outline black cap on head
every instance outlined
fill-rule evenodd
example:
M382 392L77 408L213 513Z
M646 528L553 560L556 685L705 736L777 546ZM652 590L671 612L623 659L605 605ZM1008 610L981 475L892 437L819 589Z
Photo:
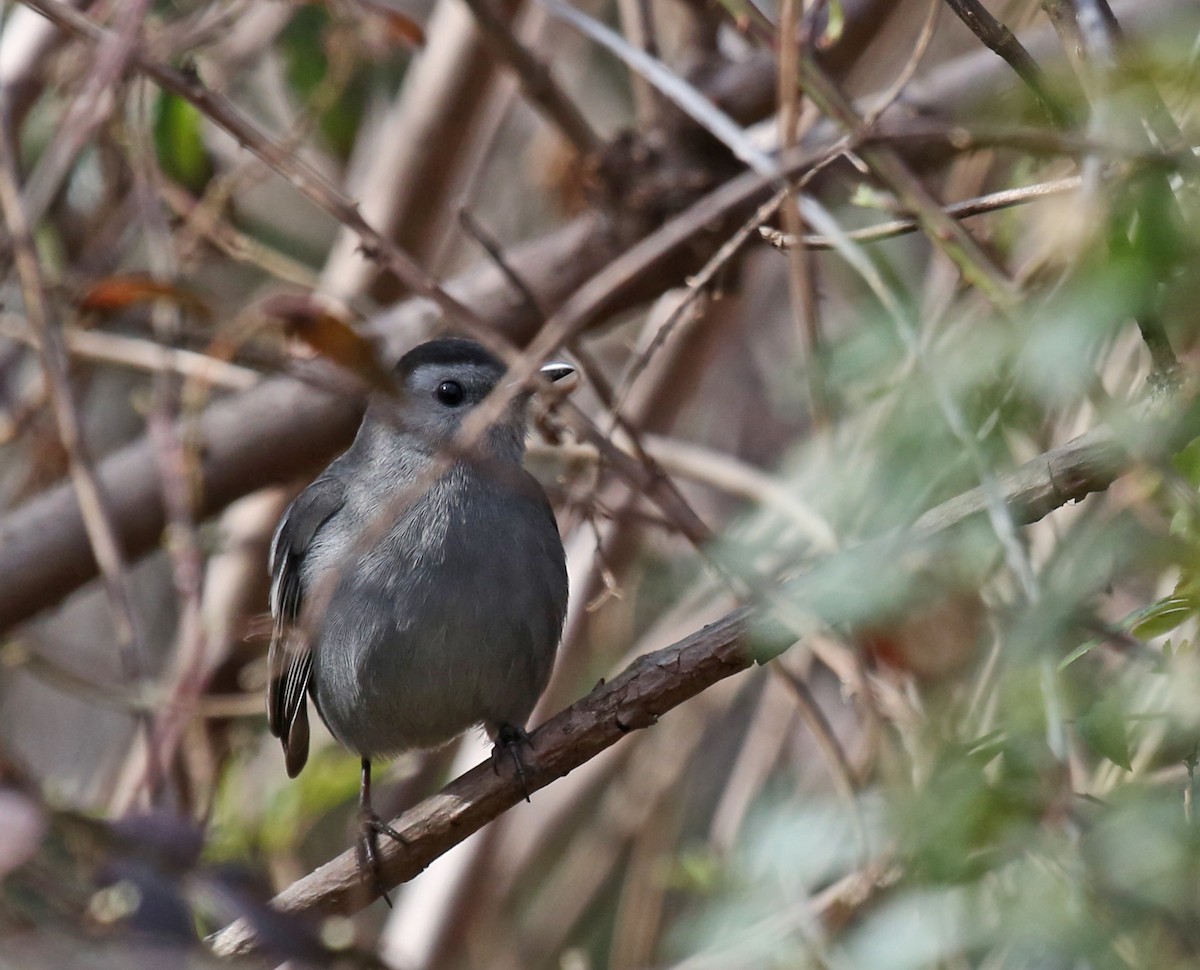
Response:
M462 338L439 338L421 344L406 353L397 364L396 371L401 375L409 375L422 365L437 365L448 366L468 364L495 370L498 377L506 370L504 363L480 344L473 340Z

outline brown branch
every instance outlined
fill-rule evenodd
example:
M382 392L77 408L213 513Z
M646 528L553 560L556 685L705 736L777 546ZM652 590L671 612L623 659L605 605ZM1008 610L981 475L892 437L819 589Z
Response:
M772 658L792 643L791 639L765 643L750 639L754 611L741 607L668 648L638 658L626 670L538 728L531 736L533 751L524 768L529 791L537 791L599 754L630 732L651 726L665 713L723 679ZM390 822L406 841L388 840L381 848L382 883L390 888L412 878L449 849L522 800L524 791L521 781L508 773L499 776L486 761ZM1039 457L999 478L1012 519L1029 524L1068 502L1102 490L1133 467L1136 459L1118 445L1111 431L1101 427ZM276 910L293 915L352 913L366 906L374 897L361 879L355 852L350 849L291 885L272 901ZM922 516L911 533L916 540L945 531L983 512L987 500L977 488L947 502ZM1193 403L1182 419L1169 426L1148 425L1137 438L1146 444L1142 458L1166 453L1200 429L1200 405ZM210 939L215 952L224 956L249 954L259 946L253 928L239 920ZM871 542L837 555L861 557L871 552Z
M528 791L535 792L602 752L630 732L650 726L663 714L717 682L754 664L752 652L744 641L750 611L741 608L670 647L639 658L622 673L540 727L531 737L533 752L526 760L525 775ZM525 797L520 780L507 773L497 775L486 761L411 809L393 823L407 842L381 845L382 882L392 887L416 875L442 854ZM348 913L363 908L374 896L361 882L355 854L351 849L294 884L274 899L275 907L285 913ZM246 954L254 949L256 941L250 928L240 921L220 932L211 943L220 955Z
M586 157L598 153L604 144L573 101L564 92L545 65L540 61L517 39L512 30L496 13L488 0L465 0L479 27L486 45L497 60L506 64L516 75L525 97L574 147L579 154Z
M137 371L154 372L165 368L183 377L232 390L246 391L258 384L262 376L249 368L198 352L163 346L147 339L100 331L72 330L63 334L65 348L69 355ZM0 312L0 336L19 342L37 350L40 344L35 334L14 314Z
M358 423L358 411L349 401L289 379L268 380L244 395L218 402L207 410L194 429L200 454L203 488L196 515L207 516L247 493L318 469L337 448L348 442ZM9 627L61 599L66 593L97 576L97 563L90 550L85 521L71 487L62 485L32 499L0 521L0 570L8 579L0 585L0 626ZM140 555L157 545L165 522L155 449L145 437L102 461L96 469L120 543L129 555ZM248 415L254 415L255 431L268 431L267 435L248 434Z

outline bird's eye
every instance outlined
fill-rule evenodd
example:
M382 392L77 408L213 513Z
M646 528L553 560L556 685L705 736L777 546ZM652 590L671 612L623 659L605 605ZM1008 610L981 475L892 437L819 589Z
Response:
M444 381L438 387L436 391L436 396L439 401L444 404L451 407L456 406L462 402L464 395L463 389L459 383L452 381Z

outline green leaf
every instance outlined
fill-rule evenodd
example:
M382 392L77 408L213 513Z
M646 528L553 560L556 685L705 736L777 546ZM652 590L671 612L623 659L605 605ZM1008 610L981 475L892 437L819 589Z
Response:
M1170 632L1196 614L1197 602L1190 596L1169 596L1151 605L1145 613L1131 628L1131 633L1136 637L1143 640L1152 639Z
M1098 637L1093 637L1071 651L1058 665L1058 670L1061 671L1068 667L1077 660L1091 652L1095 648L1104 642L1102 638Z
M165 175L194 193L202 191L213 174L213 168L202 138L202 115L192 104L173 94L163 92L158 99L153 130L155 149L160 167Z
M1108 697L1100 700L1085 714L1076 720L1076 728L1080 736L1092 751L1126 770L1131 770L1131 755L1126 712L1123 706L1116 698Z
M1176 468L1187 480L1193 486L1200 489L1200 437L1191 442L1176 454L1172 460Z
M894 197L866 183L861 182L856 184L849 200L849 204L856 207L887 212L895 212L896 208Z

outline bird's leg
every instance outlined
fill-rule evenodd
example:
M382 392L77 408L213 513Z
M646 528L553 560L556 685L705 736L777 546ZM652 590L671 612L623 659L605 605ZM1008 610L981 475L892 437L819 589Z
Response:
M391 908L392 903L382 879L378 854L378 834L386 834L404 845L407 841L393 828L382 820L373 809L371 803L371 764L369 758L362 756L359 807L359 836L357 845L359 870L366 878L368 874L373 887Z
M492 765L495 773L499 774L501 760L506 752L511 758L517 775L521 782L526 802L530 802L530 794L525 774L523 761L519 751L520 745L532 746L529 736L524 728L507 723L501 723L495 731L492 755Z

